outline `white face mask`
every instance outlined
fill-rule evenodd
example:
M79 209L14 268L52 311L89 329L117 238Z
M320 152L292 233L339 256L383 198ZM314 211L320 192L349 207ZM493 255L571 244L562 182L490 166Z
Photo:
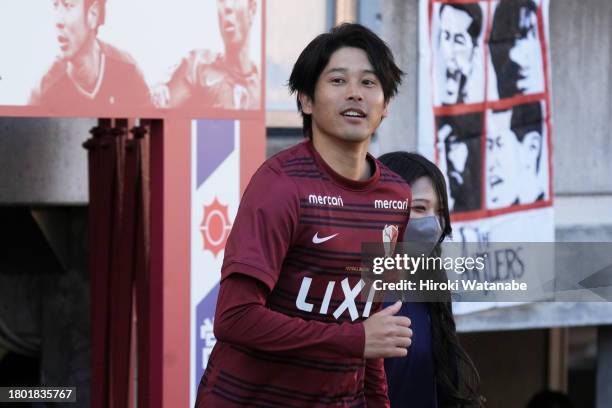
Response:
M415 218L410 218L407 224L404 235L403 240L405 242L416 244L421 253L427 255L431 252L438 242L443 233L439 220L437 216L425 216L427 217Z

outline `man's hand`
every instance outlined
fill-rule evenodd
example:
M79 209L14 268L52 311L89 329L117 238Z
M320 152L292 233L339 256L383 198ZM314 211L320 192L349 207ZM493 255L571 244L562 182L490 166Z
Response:
M407 349L411 344L412 331L410 328L411 322L409 318L402 316L393 316L400 311L402 303L398 300L396 303L376 313L363 322L365 333L365 340L364 357L367 359L375 358L402 357L407 355Z

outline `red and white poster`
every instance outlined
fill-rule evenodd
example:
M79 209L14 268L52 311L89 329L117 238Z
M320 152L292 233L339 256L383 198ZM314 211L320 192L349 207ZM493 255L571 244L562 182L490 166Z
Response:
M445 175L453 221L453 241L476 242L554 242L554 233L551 148L552 140L548 43L548 0L420 0L421 30L420 34L419 87L419 125L418 150L436 162ZM528 281L536 271L527 269L522 279ZM485 306L465 306L465 311Z
M212 111L231 116L233 111L257 111L263 109L263 0L56 0L27 0L0 3L0 56L0 115L35 116L59 116L206 117Z

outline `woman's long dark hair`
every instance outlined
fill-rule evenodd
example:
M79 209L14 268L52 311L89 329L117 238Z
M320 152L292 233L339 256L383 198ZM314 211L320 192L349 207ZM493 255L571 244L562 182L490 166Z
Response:
M483 407L479 392L480 384L480 377L474 364L459 342L451 306L450 291L444 301L428 303L432 332L432 347L435 366L438 407ZM452 233L448 203L446 183L444 178L437 166L424 157L416 153L400 152L393 152L382 155L378 160L411 184L420 177L427 177L431 180L438 198L443 231L438 243L432 252L432 256L441 256L441 242ZM433 271L437 276L431 277L435 280L446 281L446 272L442 269Z

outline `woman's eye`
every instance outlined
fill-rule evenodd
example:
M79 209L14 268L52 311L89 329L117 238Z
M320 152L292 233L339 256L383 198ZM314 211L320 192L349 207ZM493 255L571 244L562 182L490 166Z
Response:
M415 207L411 207L412 211L420 212L424 212L426 210L424 206L413 206Z
M344 79L340 78L332 78L331 82L335 84L340 84L344 83Z

